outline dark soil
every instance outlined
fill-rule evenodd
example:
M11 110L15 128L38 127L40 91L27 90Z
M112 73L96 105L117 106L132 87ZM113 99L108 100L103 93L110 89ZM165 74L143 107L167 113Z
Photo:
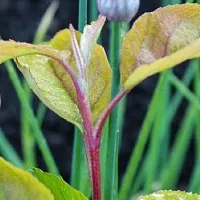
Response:
M11 38L15 40L31 42L40 19L48 5L50 4L51 0L0 0L0 34L3 39L9 39ZM136 141L138 134L138 132L143 120L156 83L157 77L154 77L147 80L135 89L129 96L122 140L120 159L120 173L121 175L126 165L131 151ZM67 123L52 112L48 110L43 126L43 130L63 176L67 180L69 180L69 176L71 164L71 158L73 139L73 126ZM5 68L0 68L0 87L1 101L2 103L0 111L0 122L2 129L6 132L9 139L18 151L20 153L20 123L19 119L20 111L20 105L14 89L9 79ZM57 13L53 24L48 33L47 39L51 38L55 32L66 27L71 23L77 28L78 0L60 0L60 7ZM139 15L147 11L152 11L159 6L158 0L143 0L139 14ZM191 169L191 159L189 159L184 172L184 181L187 181L188 173ZM173 127L175 129L180 120L182 109L176 119L176 123ZM38 154L39 165L44 169L44 164L39 153ZM38 101L35 96L34 101L36 105Z

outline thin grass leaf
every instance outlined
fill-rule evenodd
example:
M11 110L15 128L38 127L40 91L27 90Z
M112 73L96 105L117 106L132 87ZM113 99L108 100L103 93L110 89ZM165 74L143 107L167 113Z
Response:
M179 90L192 105L196 108L199 113L200 111L200 100L184 85L175 75L171 74L170 78L171 82L174 86L175 87Z
M25 93L22 85L19 80L19 78L13 64L9 61L5 63L6 66L8 71L9 77L11 80L16 91L21 104L22 104L25 106L28 113L30 122L34 128L34 136L38 144L40 150L43 156L48 169L50 173L58 174L58 170L52 155L42 132L38 124L38 122L34 115L34 114Z
M200 114L198 113L196 113L196 121L195 138L195 156L196 154L195 160L196 158L195 163L190 180L189 185L189 191L198 192L200 192L200 178L199 180L200 174L200 122L199 124ZM194 85L195 94L196 94L199 99L200 97L200 87L199 83L200 73L200 62L199 60L195 60L194 66L195 70Z
M21 159L14 148L13 147L10 143L2 129L0 127L0 149L1 155L5 157L5 158L16 166L22 168L24 168L24 165Z
M191 104L187 110L184 117L180 127L174 144L170 155L168 163L165 168L161 174L161 188L163 189L167 189L174 188L179 180L184 161L186 157L186 154L188 150L191 138L192 138L192 132L194 129L194 125L195 111L196 111L192 104Z
M157 106L158 112L157 112L152 131L152 133L150 141L150 145L148 151L148 157L145 159L148 159L147 163L146 163L148 167L146 167L146 174L145 178L146 180L144 184L144 192L145 194L150 193L153 191L153 184L158 175L159 172L161 167L160 158L164 157L161 155L164 150L164 145L170 141L167 141L165 135L162 134L167 132L164 131L166 126L165 122L166 114L165 116L167 106L166 105L167 93L166 89L169 84L169 78L170 74L167 70L167 72L164 72L163 76L166 80L165 85L162 90L163 91L161 95L160 96L160 100L158 105ZM162 144L163 137L165 139Z
M162 89L165 85L165 81L168 81L162 76L161 76L158 82L155 90L150 104L144 121L143 122L142 126L139 133L139 137L135 146L133 150L124 175L120 189L119 196L119 200L121 200L128 199L130 195L132 183L134 182L135 176L144 151L145 146L146 144L151 130L152 124L155 118L155 114L158 112L157 105L159 104L161 93L162 95Z

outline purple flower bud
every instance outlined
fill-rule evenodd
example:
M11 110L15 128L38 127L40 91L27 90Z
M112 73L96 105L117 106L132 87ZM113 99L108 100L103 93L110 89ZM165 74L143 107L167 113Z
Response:
M115 21L130 21L136 14L139 8L140 0L97 0L98 7L100 14L106 16L107 18L107 19Z

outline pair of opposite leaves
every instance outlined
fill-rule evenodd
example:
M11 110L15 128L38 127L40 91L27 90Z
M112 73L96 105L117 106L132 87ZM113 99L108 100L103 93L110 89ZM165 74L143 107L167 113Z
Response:
M121 74L121 82L123 90L129 90L151 75L172 67L180 63L189 59L200 57L200 5L196 4L184 4L182 5L168 6L164 8L160 8L153 12L145 14L136 21L131 29L125 36L122 44L120 72ZM9 41L0 41L0 63L12 58L17 58L16 62L20 70L24 75L33 90L44 103L61 117L83 129L80 113L77 104L77 96L75 88L69 75L63 67L54 60L58 60L67 62L78 79L80 69L77 64L77 58L74 52L69 29L65 29L57 33L53 39L46 45L34 45ZM105 18L101 16L98 20L90 25L85 27L83 34L75 31L75 37L79 43L80 51L85 66L84 70L85 82L87 89L92 118L94 126L110 100L111 82L111 71L104 49L95 43L105 22Z
M43 172L38 169L33 169L32 174L36 177L34 177L29 173L13 166L2 158L0 156L0 200L12 200L16 199L25 200L70 200L89 200L84 195L70 186L60 177L47 173ZM182 199L183 200L199 200L200 196L196 194L182 192L180 191L160 191L147 196L139 197L138 200L172 200L170 199L178 200Z

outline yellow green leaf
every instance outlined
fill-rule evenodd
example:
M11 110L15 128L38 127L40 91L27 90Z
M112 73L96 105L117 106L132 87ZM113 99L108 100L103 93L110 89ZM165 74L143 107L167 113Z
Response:
M55 60L61 60L65 61L70 65L71 69L78 78L78 73L69 30L65 28L65 30L58 32L54 38L49 43L49 45L33 45L25 43L21 43L12 41L0 41L0 63L1 63L9 59L15 58L18 67L25 77L31 87L36 94L47 106L61 117L77 126L83 131L82 121L77 104L76 90L70 76L63 67ZM88 98L92 114L93 123L95 124L107 105L110 99L111 83L111 71L104 49L99 45L94 45L91 49L91 54L87 51L86 59L89 64L85 70L85 74L88 91ZM81 33L76 32L76 37L79 43L81 39ZM102 25L104 22L104 18L101 23ZM98 28L97 32L99 32Z
M45 45L32 45L32 44L16 42L12 40L8 41L0 40L0 64L10 59L12 59L20 56L36 54L44 55L56 58L58 58L60 57L58 51L55 50Z
M134 24L131 30L127 34L123 42L121 57L121 81L125 89L130 89L148 77L154 74L173 67L178 64L189 59L195 58L200 56L200 4L184 4L182 5L177 5L160 8L151 13L147 13L140 17Z
M72 83L71 79L63 67L60 66L55 72L53 67L51 66L52 58L63 60L68 56L68 52L63 51L59 51L50 47L46 45L35 45L24 43L17 42L10 40L11 41L6 41L0 40L0 64L6 61L6 60L15 58L19 68L24 75L33 90L36 94L47 106L61 117L72 123L76 124L82 130L81 118L77 106L72 99L69 92L67 94L64 84L63 86L63 81ZM40 55L34 55L38 53Z
M196 200L200 199L200 196L196 194L188 193L181 191L169 191L171 190L167 191L168 190L164 191L159 191L149 195L143 196L138 198L138 200L167 200Z
M92 113L92 119L95 124L101 114L102 113L109 102L110 98L111 86L111 71L110 66L108 62L106 54L102 46L98 45L96 45L92 54L91 57L89 64L85 71L87 84L88 84L89 92L89 100ZM69 51L69 56L67 60L70 65L73 69L73 71L77 74L78 72L74 55L73 54L73 50L70 37L70 33L68 29L64 29L56 34L56 36L52 39L51 44L55 49L60 50L67 50L68 53ZM73 99L76 103L76 95L75 90L74 88L70 82L65 82L66 86L66 88L71 88L70 93L73 98ZM77 32L76 33L76 37L78 41L79 43L81 39L81 33ZM59 67L54 62L54 66L55 70Z
M49 189L48 190L45 186L29 173L20 169L17 168L0 157L0 198L3 200L12 200L16 199L25 200L54 200L54 196L52 194Z
M82 129L81 121L81 117L77 106L75 102L74 102L70 93L70 88L66 85L70 83L72 90L74 87L70 77L66 72L63 67L57 64L56 66L51 64L53 61L45 56L35 55L31 55L29 56L25 56L17 58L16 62L19 69L23 74L27 81L30 87L43 103L62 118L74 124Z
M41 183L42 183L51 191L54 196L55 199L58 200L88 200L82 193L76 190L68 184L61 178L63 177L52 175L54 174L47 173L35 168L34 170L33 168L33 173Z

